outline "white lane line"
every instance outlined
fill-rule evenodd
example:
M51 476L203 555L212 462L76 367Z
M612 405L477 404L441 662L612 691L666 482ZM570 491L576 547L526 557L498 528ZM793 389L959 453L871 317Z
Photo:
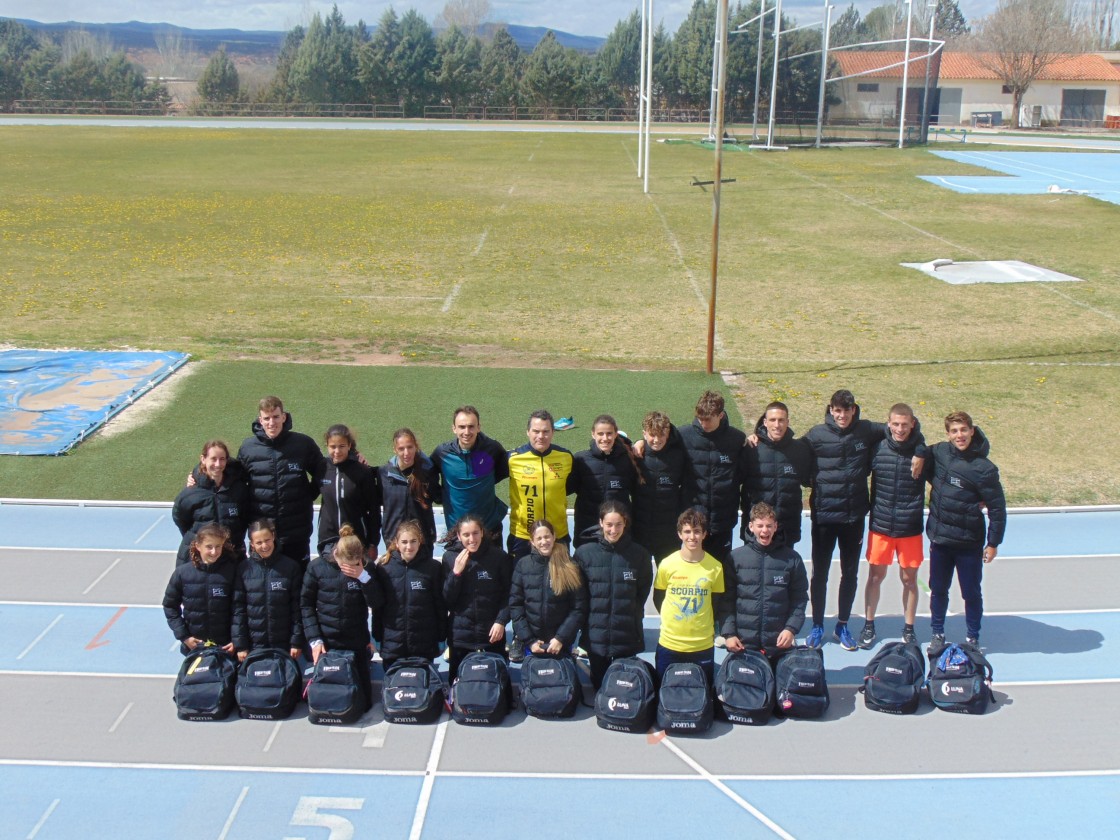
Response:
M114 733L129 712L134 707L134 702L129 702L122 711L108 730L109 734Z
M280 730L281 725L284 721L276 721L275 725L272 730L261 752L269 752L270 749Z
M449 721L445 719L438 724L425 773L420 795L408 840L420 840L432 791Z
M445 313L448 312L459 294L463 285L463 281L461 280L456 283L452 290L445 300L441 308L441 312Z
M33 840L54 811L60 803L60 799L56 798L51 803L27 836L27 840Z
M122 558L118 557L80 594L86 595L99 583L121 562Z
M59 614L25 649L17 656L17 660L21 660L34 648L36 644L44 638L59 622L63 618L63 614Z
M172 643L171 647L169 648L169 652L175 652L180 648L180 644L177 640Z
M139 544L158 526L161 521L166 518L166 514L161 514L152 524L149 528L142 533L136 540L134 544Z
M6 669L0 671L0 676L63 677L87 677L117 679L162 679L173 680L177 678L177 674L148 674L126 673L96 672L37 671L27 670L16 670Z
M250 788L245 785L242 789L224 825L218 837L218 840L226 840L235 819L247 795Z
M472 257L478 256L483 248L491 228L486 228L482 233L479 238L478 244L472 253Z
M515 188L515 185L511 185L508 191L507 190L507 195L512 196L514 192Z
M675 744L666 736L661 743L697 772L704 779L710 783L777 835L785 840L795 840L794 836L787 831L729 788L726 784L713 775Z

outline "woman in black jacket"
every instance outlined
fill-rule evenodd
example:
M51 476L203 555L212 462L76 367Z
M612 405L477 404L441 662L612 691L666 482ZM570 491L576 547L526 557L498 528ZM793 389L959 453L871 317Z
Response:
M301 599L304 631L310 645L313 662L317 662L324 652L335 649L352 651L368 710L372 705L371 668L370 664L372 651L369 616L370 609L377 609L381 602L381 592L376 580L365 568L365 547L349 525L343 525L333 551L328 557L319 557L310 563L304 578Z
M584 622L587 606L587 593L579 567L572 561L564 544L556 542L555 527L547 520L537 520L529 527L533 549L529 554L519 559L513 571L510 595L510 614L515 638L522 641L525 654L570 656L578 632Z
M163 601L163 608L168 625L181 644L180 649L184 656L200 645L215 645L232 654L236 650L232 640L233 605L237 559L230 543L228 529L214 522L199 527L189 549L191 562L176 566L168 583Z
M375 635L379 640L383 667L387 672L398 658L419 657L433 659L439 655L446 628L446 611L443 598L443 568L431 555L425 544L422 526L415 520L402 522L389 544L387 553L378 559L374 571L384 600L375 618Z
M348 523L366 548L371 559L375 556L380 539L381 519L381 493L376 469L360 462L358 458L356 439L349 428L341 423L328 428L324 438L328 456L322 463L322 475L318 476L321 504L318 521L318 550L320 554L329 553L339 538L339 529Z
M507 554L495 546L485 530L482 518L476 514L467 514L458 521L443 559L444 581L444 597L449 613L448 632L450 676L456 678L461 660L472 651L488 650L505 656L505 626L509 620L509 599L511 576L511 564Z
M633 493L640 480L629 440L619 435L617 423L610 415L603 414L596 418L592 427L592 439L589 449L573 453L573 465L568 484L569 493L576 493L574 544L577 548L588 540L584 533L596 524L599 507L604 501L617 499L630 506Z
M588 591L588 612L581 638L581 645L587 649L592 683L597 690L610 663L617 658L636 655L645 648L643 621L645 606L653 581L651 556L645 548L632 541L627 531L629 524L629 509L621 501L606 501L600 507L599 528L588 534L592 539L576 550L575 559L585 579Z
M436 541L436 527L432 503L440 501L440 491L438 477L429 458L420 448L415 434L409 428L402 428L393 433L394 455L386 464L378 468L383 507L382 524L383 532L388 535L394 534L401 523L410 520L419 522L427 545L434 546Z
M304 645L300 599L302 577L299 564L276 551L275 525L269 520L257 520L249 525L250 554L238 567L234 597L234 640L239 660L243 661L250 650L267 647L287 649L293 658L299 658Z
M228 447L222 440L210 440L203 445L199 463L190 474L187 485L178 494L172 507L172 518L182 537L176 560L177 565L190 562L190 547L197 531L203 524L216 523L229 529L231 543L238 558L245 558L245 534L250 515L251 503L250 492L244 471L239 462L231 459Z

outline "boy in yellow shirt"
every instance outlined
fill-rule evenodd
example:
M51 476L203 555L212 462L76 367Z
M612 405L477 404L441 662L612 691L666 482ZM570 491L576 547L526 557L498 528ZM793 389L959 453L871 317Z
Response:
M685 662L700 664L711 684L714 676L714 630L724 611L724 572L722 563L702 548L708 527L705 514L690 507L679 516L677 526L681 549L665 558L658 568L654 584L653 599L661 617L661 628L656 653L656 668L659 680L670 665Z

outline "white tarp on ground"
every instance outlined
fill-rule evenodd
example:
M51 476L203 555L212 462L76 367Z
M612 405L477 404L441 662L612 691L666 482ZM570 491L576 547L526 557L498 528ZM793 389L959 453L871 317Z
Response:
M1063 282L1080 282L1081 279L1017 260L956 262L949 259L936 259L926 263L901 263L902 266L915 269L944 282L956 285L987 283Z

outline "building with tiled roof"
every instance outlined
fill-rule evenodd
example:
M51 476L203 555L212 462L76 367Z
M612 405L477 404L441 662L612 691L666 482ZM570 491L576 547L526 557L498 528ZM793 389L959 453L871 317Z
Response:
M1062 124L1101 127L1108 116L1120 117L1120 69L1099 53L1061 56L1041 73L1024 96L1020 124L1026 126ZM946 126L985 124L997 125L1010 122L1013 97L996 72L977 53L948 52L928 60L929 70L936 83L931 83L931 123ZM904 53L900 51L834 50L829 54L835 63L830 77L843 77L830 84L830 91L841 103L830 107L830 118L896 124L901 99ZM920 121L927 66L925 57L910 62L907 102L907 123L915 124ZM920 54L925 51L916 44L914 51Z

